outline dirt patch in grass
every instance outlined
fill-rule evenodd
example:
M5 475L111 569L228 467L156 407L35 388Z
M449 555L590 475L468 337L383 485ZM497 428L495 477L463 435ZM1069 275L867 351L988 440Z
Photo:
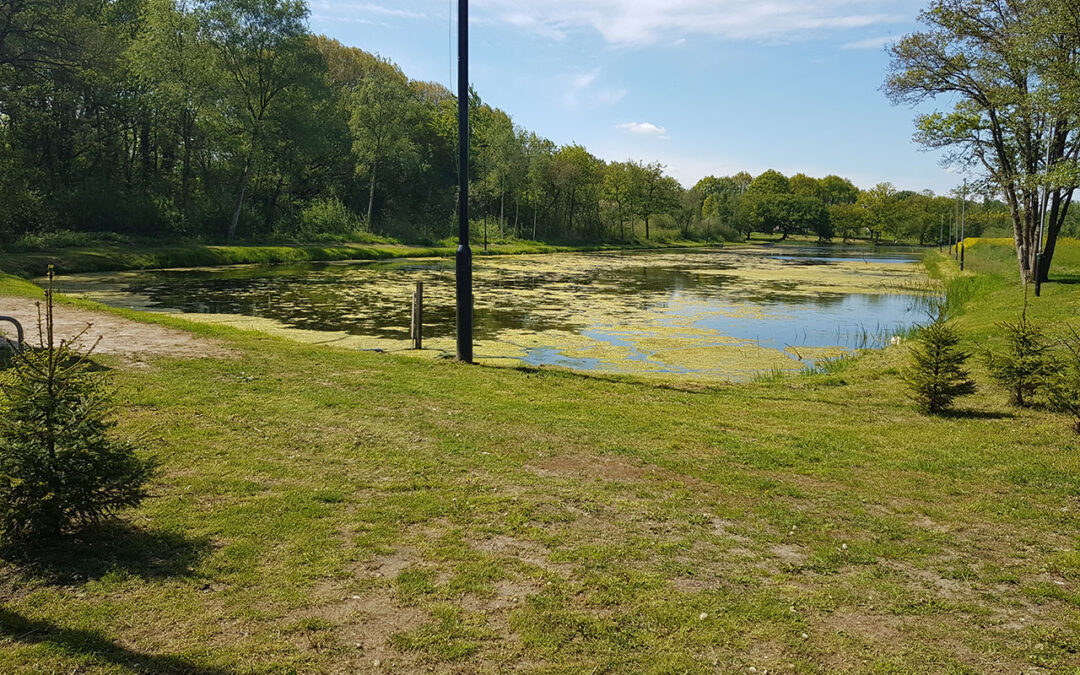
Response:
M464 610L483 613L503 633L509 632L509 623L506 614L522 606L528 596L538 594L542 589L542 583L533 581L507 580L502 580L494 583L494 594L487 596L467 595L461 599L460 605Z
M871 614L856 610L841 610L822 617L818 630L831 634L838 633L849 636L864 642L874 643L876 642L889 643L902 637L904 623L904 618L888 614Z
M645 464L636 464L619 458L570 454L555 456L527 467L541 476L553 476L627 483L643 481L667 481L680 482L690 486L701 485L697 479L662 468Z
M562 477L573 477L620 482L632 482L641 480L647 476L649 472L645 467L633 465L617 459L602 457L589 457L578 455L563 455L550 458L529 468L541 475L552 475Z
M798 566L804 563L807 558L806 554L797 546L790 544L781 544L770 547L769 553L783 564L794 566Z
M376 557L375 559L359 564L357 568L358 576L388 579L393 580L402 572L420 562L420 557L416 551L410 547L400 547L392 553Z
M206 357L227 357L233 354L220 343L197 337L189 333L153 324L140 323L109 314L61 305L54 309L54 334L57 339L68 339L86 330L85 335L76 343L82 348L87 348L100 338L94 353L124 357L125 360L136 362L145 357L197 358ZM0 296L0 315L11 316L21 322L26 332L26 340L32 344L38 343L38 309L36 301L24 298ZM4 324L0 329L10 333L10 324Z
M503 535L497 535L488 539L472 543L472 547L476 550L486 554L502 558L510 558L526 565L539 568L547 572L566 575L571 571L572 566L565 563L557 563L550 560L550 555L547 548L538 543Z
M294 616L294 623L318 626L329 624L332 644L327 646L310 639L311 647L317 650L327 647L339 649L349 656L336 672L384 672L389 671L410 672L416 664L416 656L399 651L392 646L390 639L393 635L413 630L430 621L430 615L422 609L398 603L391 592L380 590L364 595L349 596L339 601L320 606ZM302 636L296 643L302 647L306 646Z
M878 564L883 568L889 570L898 575L900 579L919 586L924 590L933 593L934 597L950 599L961 599L973 595L974 591L970 584L954 579L946 578L932 570L919 568L909 564L897 561L882 561Z

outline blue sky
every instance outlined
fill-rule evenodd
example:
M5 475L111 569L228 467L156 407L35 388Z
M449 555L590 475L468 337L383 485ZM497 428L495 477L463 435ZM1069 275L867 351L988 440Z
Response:
M471 0L472 82L484 100L507 111L517 123L560 144L578 142L605 160L659 160L687 186L708 174L727 175L744 169L756 175L769 168L818 176L834 173L850 178L862 187L889 180L902 189L948 191L959 179L940 166L938 154L923 152L911 142L913 110L890 105L881 91L888 61L884 45L917 28L915 20L924 0ZM398 62L408 76L450 85L454 81L457 0L311 0L311 29Z

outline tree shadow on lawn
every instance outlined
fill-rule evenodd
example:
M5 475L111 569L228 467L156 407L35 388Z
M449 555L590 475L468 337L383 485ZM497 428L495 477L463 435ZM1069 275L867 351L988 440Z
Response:
M208 539L192 538L176 532L146 530L122 521L113 521L86 528L47 544L0 550L0 560L9 564L25 578L58 585L70 585L98 579L112 572L145 579L193 576L196 564L210 552L212 545Z
M98 632L87 630L65 628L44 620L32 620L6 608L0 607L0 636L25 645L46 644L66 654L88 656L95 659L130 668L138 672L201 675L230 675L233 671L199 665L177 656L147 654L135 651L116 644Z
M947 419L999 420L1015 419L1014 413L977 410L969 409L951 409L937 413L937 416Z

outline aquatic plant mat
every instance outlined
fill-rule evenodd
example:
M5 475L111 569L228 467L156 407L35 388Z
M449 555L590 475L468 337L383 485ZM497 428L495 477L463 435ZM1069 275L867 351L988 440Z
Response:
M120 428L163 462L152 499L117 525L25 554L4 554L0 567L0 671L59 673L491 673L763 672L777 673L1065 673L1080 668L1080 446L1062 417L1007 406L1007 393L987 384L952 417L922 418L905 398L896 369L905 360L904 346L868 353L832 372L736 385L649 382L634 378L480 367L305 345L216 326L187 324L198 336L226 341L235 358L153 359L139 370L109 359L121 397ZM972 345L991 339L993 322L1020 305L1012 253L981 244L968 252L978 285L960 322ZM1053 326L1080 313L1078 286L1052 282L1028 316ZM1080 246L1063 255L1060 271L1080 277Z
M599 253L501 257L478 260L476 269L477 359L486 365L560 365L576 370L712 380L746 380L758 373L801 369L864 348L880 347L925 317L927 301L941 293L912 253L778 247L641 253ZM425 282L426 357L453 355L455 330L452 263L438 260L412 260L393 263L196 269L62 277L59 287L68 293L110 304L172 313L192 320L256 330L306 343L391 352L409 350L409 304L416 281Z

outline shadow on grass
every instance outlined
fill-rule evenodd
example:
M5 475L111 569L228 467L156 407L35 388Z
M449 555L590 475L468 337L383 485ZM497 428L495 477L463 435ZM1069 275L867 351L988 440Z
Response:
M29 619L11 610L0 607L0 634L14 642L29 645L45 644L71 655L86 656L140 672L155 673L180 673L194 675L228 675L234 671L202 666L177 656L144 654L118 645L95 631L64 628L47 621Z
M100 578L108 574L121 574L146 579L193 576L193 567L212 549L207 539L194 539L179 533L150 531L119 521L91 527L48 544L5 549L0 553L0 557L24 577L60 585L76 584Z
M947 419L962 419L985 420L997 420L1014 419L1016 415L1006 412L998 412L963 409L955 409L939 412L936 416Z
M1072 285L1076 285L1080 284L1080 275L1068 274L1064 275L1053 275L1048 282L1045 283L1051 284Z
M479 364L475 367L504 371L508 370L526 375L559 379L608 382L650 389L661 389L693 394L702 394L729 389L735 383L721 380L703 382L673 380L651 380L632 373L617 373L602 371L575 370L564 366L548 365L543 367L528 365L501 366L484 364Z

